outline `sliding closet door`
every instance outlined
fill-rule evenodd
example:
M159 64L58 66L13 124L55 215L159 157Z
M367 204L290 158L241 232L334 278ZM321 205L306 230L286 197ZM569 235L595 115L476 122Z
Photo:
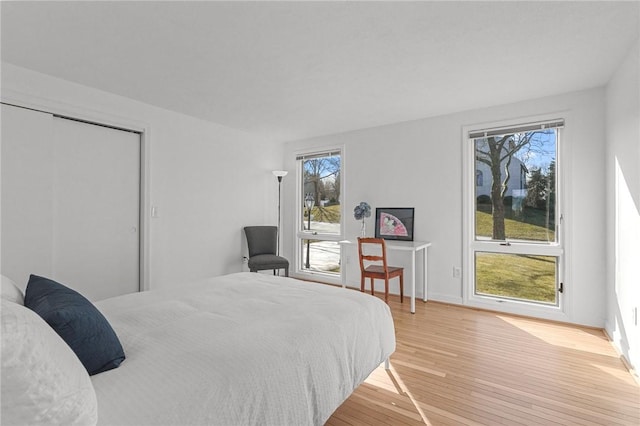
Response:
M140 149L140 134L54 117L53 122L53 261L53 273L56 278L68 284L93 300L139 291Z
M2 104L1 175L1 269L3 274L14 280L24 289L30 274L42 275L59 281L80 292L92 301L114 296L139 291L140 261L140 164L141 142L139 134L55 117L51 114Z
M53 148L51 141L51 133L53 116L49 114L2 104L1 113L2 123L0 145L1 169L1 258L0 263L2 274L12 279L24 289L30 273L48 276L52 273L52 223L51 212L53 200L53 189L51 180Z

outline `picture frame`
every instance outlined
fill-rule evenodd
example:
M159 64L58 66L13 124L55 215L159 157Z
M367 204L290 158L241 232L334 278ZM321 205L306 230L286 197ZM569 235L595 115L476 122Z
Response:
M414 208L376 208L375 225L375 237L390 240L413 241L414 235Z

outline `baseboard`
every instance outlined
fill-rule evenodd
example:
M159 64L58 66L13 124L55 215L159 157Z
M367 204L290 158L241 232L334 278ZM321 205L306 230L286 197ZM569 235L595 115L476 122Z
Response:
M463 303L463 301L462 297L455 297L450 295L438 294L433 294L429 293L428 296L428 300L438 302L456 305L460 305L461 306L466 307Z
M606 337L618 355L619 358L625 367L629 372L637 383L640 385L640 377L639 373L632 364L622 352L619 349L614 340L608 331L606 325L603 332Z

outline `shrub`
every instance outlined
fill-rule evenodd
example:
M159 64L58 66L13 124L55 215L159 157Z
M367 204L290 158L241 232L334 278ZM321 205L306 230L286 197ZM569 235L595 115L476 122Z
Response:
M481 195L477 197L477 204L491 204L491 197L487 195Z

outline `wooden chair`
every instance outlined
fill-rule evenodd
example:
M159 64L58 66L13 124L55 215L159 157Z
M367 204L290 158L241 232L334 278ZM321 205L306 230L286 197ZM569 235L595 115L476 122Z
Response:
M359 260L361 272L361 291L365 292L365 278L369 277L371 285L371 294L374 295L374 279L381 279L385 281L385 302L388 302L389 284L389 280L395 277L399 277L399 281L401 304L403 301L403 268L391 266L387 265L386 246L385 240L380 238L358 238L358 246ZM370 254L375 252L377 254Z

